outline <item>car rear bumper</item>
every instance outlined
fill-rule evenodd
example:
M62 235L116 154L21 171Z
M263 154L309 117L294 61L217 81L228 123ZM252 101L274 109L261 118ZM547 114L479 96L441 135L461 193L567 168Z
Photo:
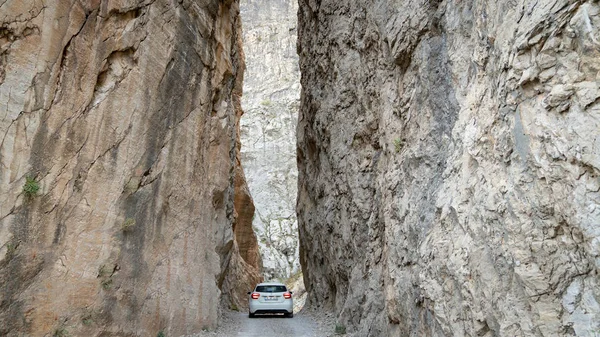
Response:
M293 300L288 300L284 302L278 303L261 303L256 300L251 300L249 306L249 312L253 314L270 313L293 313Z
M265 309L263 310L257 310L251 313L256 314L275 314L279 313L288 314L292 312L284 309Z

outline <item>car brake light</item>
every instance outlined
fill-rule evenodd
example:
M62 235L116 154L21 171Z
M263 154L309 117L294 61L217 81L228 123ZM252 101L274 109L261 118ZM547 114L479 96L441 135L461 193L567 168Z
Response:
M256 293L252 293L252 296L251 294L252 299L258 299L260 296L260 294L255 292Z
M286 299L290 299L292 297L291 293L287 292L283 294L283 297Z

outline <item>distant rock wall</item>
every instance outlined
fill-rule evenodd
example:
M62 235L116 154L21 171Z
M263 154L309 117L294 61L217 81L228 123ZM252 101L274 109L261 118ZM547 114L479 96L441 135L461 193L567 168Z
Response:
M237 1L143 0L30 1L0 0L0 336L38 336L51 335L156 336L159 330L172 337L217 326L220 300L243 306L243 294L259 280L257 243L250 228L253 208L239 163L239 128L241 84L244 65L241 45L239 11Z
M593 336L600 332L600 87L600 7L597 1L550 0L530 1L498 0L468 1L300 0L298 49L302 76L302 95L298 129L299 190L298 206L302 264L311 306L333 306L341 323L358 336Z
M240 0L240 9L243 22L243 34L247 68L244 80L244 92L242 103L245 113L241 121L242 159L257 210L253 223L258 237L263 263L263 273L267 279L286 279L301 268L299 264L297 220L295 208L297 192L296 141L296 128L300 94L300 75L296 50L297 31L296 27L298 4L296 0Z

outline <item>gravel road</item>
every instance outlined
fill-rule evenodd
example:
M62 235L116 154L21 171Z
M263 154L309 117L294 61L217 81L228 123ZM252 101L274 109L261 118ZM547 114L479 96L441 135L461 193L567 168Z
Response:
M324 337L333 336L333 319L330 315L305 312L298 313L292 318L285 318L284 316L272 315L260 315L255 318L250 319L247 313L231 311L223 312L223 314L220 326L216 331L206 331L188 337L282 337L286 336L295 337Z

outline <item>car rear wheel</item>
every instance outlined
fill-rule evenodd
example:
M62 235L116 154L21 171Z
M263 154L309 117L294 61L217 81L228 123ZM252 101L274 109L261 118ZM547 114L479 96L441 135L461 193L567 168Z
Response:
M293 312L291 313L287 313L286 312L285 317L289 318L293 318L294 316Z
M249 313L249 318L255 318L255 314L254 314L250 312Z

